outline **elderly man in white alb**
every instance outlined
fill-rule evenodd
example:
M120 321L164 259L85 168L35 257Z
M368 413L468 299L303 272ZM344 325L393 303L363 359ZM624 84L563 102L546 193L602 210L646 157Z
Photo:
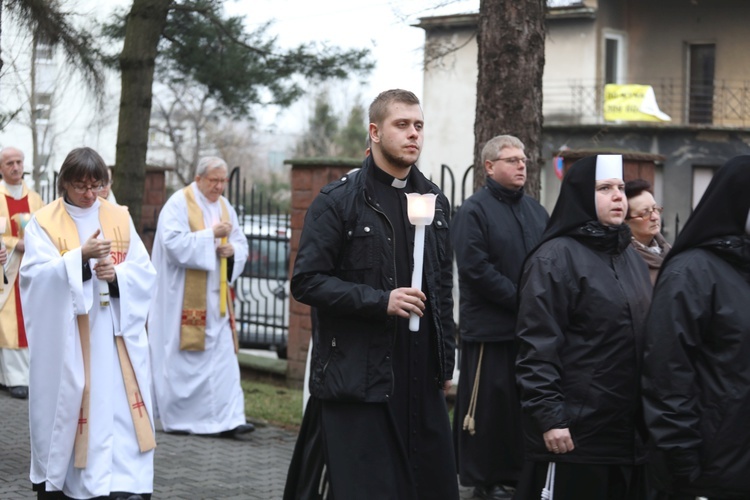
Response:
M237 353L237 340L233 325L231 297L226 288L241 274L248 255L248 243L241 230L235 210L222 194L227 180L227 165L221 158L205 157L199 161L194 182L173 194L160 212L152 255L152 261L158 272L157 286L148 324L157 410L164 430L172 433L217 434L223 437L236 437L254 430L253 425L246 422Z
M40 209L44 203L39 195L27 187L23 179L24 171L24 153L15 147L5 147L0 152L0 169L2 176L0 183L0 216L3 222L2 246L7 247L9 259L6 270L8 284L0 287L0 355L0 383L8 388L12 398L24 399L28 397L29 373L29 354L18 282L18 271L24 252L24 227L30 218L30 214ZM5 281L0 277L0 283Z

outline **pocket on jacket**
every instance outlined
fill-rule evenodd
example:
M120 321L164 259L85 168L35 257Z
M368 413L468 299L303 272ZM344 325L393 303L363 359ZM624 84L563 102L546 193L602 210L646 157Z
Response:
M367 363L367 351L353 346L340 345L342 340L346 343L346 337L340 336L333 340L337 345L333 345L318 374L315 384L320 387L320 392L316 396L322 399L328 399L342 401L360 401L364 400L366 389L365 378Z
M342 255L340 267L341 271L354 271L374 268L374 257L378 240L376 227L372 224L360 224L353 228L347 229L346 242L346 246Z
M444 211L440 209L436 209L435 215L432 226L434 228L437 241L438 252L438 257L442 260L448 258L452 260L452 255L448 255L447 246L450 238L449 225Z

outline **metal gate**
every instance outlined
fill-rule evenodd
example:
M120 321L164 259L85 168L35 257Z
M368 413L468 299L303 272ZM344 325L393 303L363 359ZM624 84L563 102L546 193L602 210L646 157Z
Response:
M253 187L248 190L246 180L240 178L240 169L236 166L231 172L226 195L237 212L242 229L247 238L249 249L249 255L241 275L234 284L235 296L235 313L240 346L247 348L268 348L276 350L280 358L286 358L289 320L289 257L291 232L289 214Z
M456 191L457 185L453 169L445 164L441 164L439 187L450 202L452 215L454 214L467 197L473 195L473 165L469 165L463 173L460 184L460 200L456 196ZM468 184L468 196L467 193L467 182Z

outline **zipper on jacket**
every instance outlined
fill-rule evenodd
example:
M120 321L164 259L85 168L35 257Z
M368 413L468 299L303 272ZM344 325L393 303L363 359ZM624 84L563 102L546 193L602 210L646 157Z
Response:
M364 200L367 206L369 207L384 218L390 227L392 237L391 250L393 261L393 274L394 278L393 289L398 288L398 281L395 251L395 231L391 222L385 213L371 204L368 199L367 194L363 192ZM390 394L395 393L395 374L393 370L393 363L391 359L390 374L391 372L391 383ZM396 337L397 337L397 321L395 318L393 324L393 342L391 347L392 351L394 350Z
M331 348L332 348L327 360L323 367L322 372L325 373L334 353L334 349L336 348L336 338L334 337L333 336L331 344Z

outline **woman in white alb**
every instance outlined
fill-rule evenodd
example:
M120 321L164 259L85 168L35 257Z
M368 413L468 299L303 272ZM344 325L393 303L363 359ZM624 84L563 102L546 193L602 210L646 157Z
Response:
M91 148L79 148L70 152L59 171L58 188L62 196L36 213L26 229L26 249L20 269L20 284L31 358L30 387L31 480L39 498L96 498L149 499L153 488L153 457L155 444L152 420L150 366L145 324L156 272L126 210L97 197L108 178L106 166L100 156Z

